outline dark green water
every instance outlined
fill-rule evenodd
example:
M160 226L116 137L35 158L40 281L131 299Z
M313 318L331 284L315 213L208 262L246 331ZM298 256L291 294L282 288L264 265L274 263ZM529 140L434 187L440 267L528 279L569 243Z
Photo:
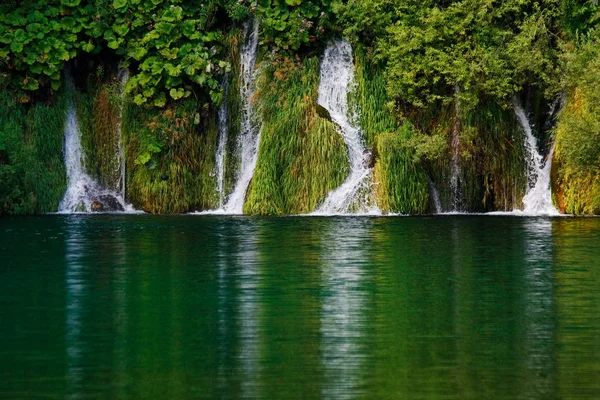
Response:
M512 398L534 399L600 398L600 219L483 217L393 218L264 218L79 215L0 219L0 399L71 398L133 399L144 398L354 398L479 399Z

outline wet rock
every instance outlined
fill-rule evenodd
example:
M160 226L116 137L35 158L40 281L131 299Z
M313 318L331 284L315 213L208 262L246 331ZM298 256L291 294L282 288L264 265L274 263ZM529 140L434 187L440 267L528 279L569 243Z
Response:
M115 211L125 211L122 205L116 197L111 195L98 195L92 202L92 211L114 212ZM97 208L94 207L94 203L98 204Z
M332 119L330 113L327 109L322 106L318 104L316 104L316 111L318 115L322 118L329 120L327 121L332 121Z

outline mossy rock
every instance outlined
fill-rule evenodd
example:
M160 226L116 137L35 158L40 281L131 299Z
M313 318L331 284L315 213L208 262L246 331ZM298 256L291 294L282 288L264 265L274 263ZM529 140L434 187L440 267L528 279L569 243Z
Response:
M332 118L329 111L324 107L319 104L316 104L316 111L318 116L331 122L332 122Z

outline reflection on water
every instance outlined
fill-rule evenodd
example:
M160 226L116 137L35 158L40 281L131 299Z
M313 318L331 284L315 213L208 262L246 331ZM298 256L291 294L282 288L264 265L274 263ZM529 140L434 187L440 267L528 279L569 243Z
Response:
M258 383L260 368L258 364L259 358L259 338L260 302L258 294L259 272L257 241L257 227L251 224L242 224L237 233L239 240L239 247L236 253L237 257L239 280L238 294L239 298L239 306L240 352L239 356L243 378L241 386L241 394L243 398L258 398Z
M302 218L103 216L51 216L1 220L0 245L4 261L0 270L0 398L159 398L182 399L209 398L475 398L596 398L600 393L600 245L600 219L507 218L458 216L411 218Z
M535 218L524 226L524 247L523 288L523 308L522 317L524 334L524 355L523 376L528 378L522 384L524 398L551 398L556 391L554 384L555 372L554 348L555 344L555 321L553 320L554 308L552 221L548 218Z
M65 277L66 299L66 325L65 336L67 359L67 390L68 398L74 399L84 397L82 392L84 381L84 358L87 347L82 332L84 322L83 317L85 310L85 300L87 296L87 289L86 271L89 266L82 261L83 256L87 253L85 246L87 244L82 232L84 221L78 218L70 218L66 227L66 247L65 258L66 270Z
M323 397L328 398L347 398L361 395L359 378L367 352L364 343L366 323L365 313L367 312L364 285L369 265L369 259L366 253L369 247L371 219L342 219L328 225L322 236L323 243L322 258L322 282L323 290L321 318L321 349L324 374Z

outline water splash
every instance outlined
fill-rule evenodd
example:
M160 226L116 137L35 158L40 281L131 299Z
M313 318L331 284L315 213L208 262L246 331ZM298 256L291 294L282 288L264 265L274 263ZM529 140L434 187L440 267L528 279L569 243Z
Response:
M332 119L337 125L337 129L347 146L350 164L350 174L342 185L330 192L321 206L317 208L316 214L381 213L375 205L372 196L372 182L371 153L365 146L360 128L356 124L357 117L348 105L348 94L354 87L354 68L351 44L345 40L335 40L329 44L325 50L321 64L318 103L329 111Z
M105 211L135 211L133 207L125 202L118 192L102 187L84 171L84 155L81 143L81 134L77 118L76 108L73 99L71 98L66 120L64 150L64 158L67 175L68 185L64 196L59 205L58 211L63 213L80 212ZM67 88L72 94L74 89L72 81L67 76Z
M228 139L228 107L226 99L227 99L228 89L227 79L225 79L224 89L225 97L218 111L219 136L216 157L216 163L217 191L219 195L219 209L223 208L224 201L225 197L224 188L225 162L226 151Z
M240 147L241 157L241 165L240 172L233 190L223 208L225 213L240 214L243 212L243 206L247 190L254 173L258 158L258 149L260 141L260 127L253 109L252 101L252 97L255 91L255 67L258 48L258 29L259 27L257 19L253 19L244 25L244 42L241 51L241 83L240 92L243 103L241 113Z
M119 71L118 78L120 82L120 90L119 94L120 100L118 112L117 132L118 138L118 150L119 164L120 180L119 184L121 193L121 197L124 201L126 197L126 163L125 146L123 142L122 131L122 126L124 103L124 90L126 85L129 80L129 69L123 69Z
M455 119L453 127L451 146L452 153L451 162L451 171L450 186L452 211L456 212L461 210L462 196L461 189L461 178L460 155L460 122L459 118L460 112L460 104L459 100L460 88L458 84L455 87Z
M528 185L527 192L523 199L524 213L530 215L559 215L558 210L553 206L550 183L550 176L552 155L554 150L554 145L550 150L549 155L544 159L537 149L537 141L532 132L531 127L519 100L515 97L513 100L513 105L515 113L522 127L525 134L525 145Z
M428 184L430 193L434 208L434 212L437 214L441 214L442 212L441 202L440 199L439 192L435 184L431 178L431 177L427 176Z

